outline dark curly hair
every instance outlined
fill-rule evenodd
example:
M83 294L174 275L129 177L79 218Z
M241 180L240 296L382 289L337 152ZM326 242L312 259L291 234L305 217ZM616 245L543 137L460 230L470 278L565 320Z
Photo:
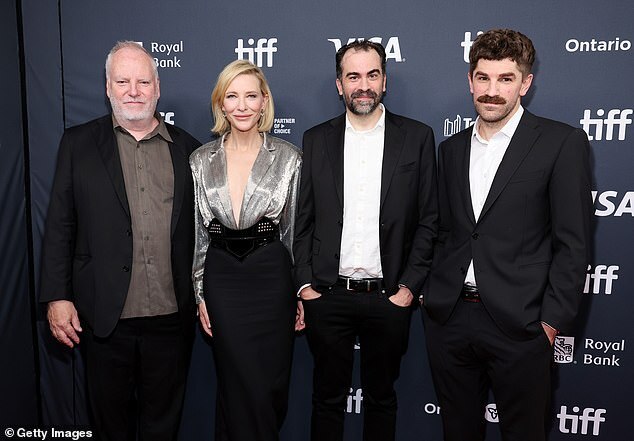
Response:
M520 32L509 29L492 29L478 36L475 40L470 50L469 57L470 68L469 72L472 76L479 59L492 60L499 60L510 59L516 62L524 77L531 72L532 66L535 60L536 52L531 40L526 36Z

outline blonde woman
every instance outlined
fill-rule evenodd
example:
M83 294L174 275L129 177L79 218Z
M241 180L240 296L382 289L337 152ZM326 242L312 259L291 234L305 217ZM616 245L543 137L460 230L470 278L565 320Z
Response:
M212 109L215 121L212 131L218 134L219 138L202 146L191 155L190 162L195 183L196 229L196 244L193 268L193 279L200 320L205 332L212 337L218 380L216 440L255 441L279 440L278 434L286 413L296 311L296 301L291 280L292 244L297 188L301 158L300 152L294 145L267 134L274 121L273 99L267 82L261 70L248 61L238 60L226 66L220 74L212 94Z

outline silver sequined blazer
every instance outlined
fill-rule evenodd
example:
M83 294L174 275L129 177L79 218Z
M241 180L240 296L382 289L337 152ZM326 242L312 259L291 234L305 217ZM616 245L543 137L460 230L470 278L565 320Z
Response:
M244 229L252 226L262 218L267 217L279 226L281 240L292 256L292 245L301 159L301 151L291 143L264 133L264 140L253 166L244 192L238 226L234 218L228 185L224 136L202 146L191 155L190 160L195 190L195 247L192 274L197 304L202 301L204 265L209 242L207 227L214 218L227 227L233 229Z

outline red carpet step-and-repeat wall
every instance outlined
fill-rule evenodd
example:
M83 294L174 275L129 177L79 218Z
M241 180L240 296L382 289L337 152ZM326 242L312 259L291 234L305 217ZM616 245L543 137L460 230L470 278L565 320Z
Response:
M391 111L423 121L433 127L437 142L473 124L475 116L467 81L469 47L479 32L500 26L517 29L532 38L538 53L532 89L522 104L533 113L585 129L591 142L595 209L593 262L588 267L579 326L573 334L559 336L555 342L551 440L631 440L631 408L634 391L633 359L634 329L632 325L634 273L634 173L634 84L634 10L630 0L509 2L498 0L470 1L403 0L396 2L346 2L297 0L220 2L198 0L176 1L162 0L108 1L66 0L54 2L20 1L25 63L25 124L28 137L28 180L33 275L39 272L39 249L59 138L63 129L108 113L103 65L108 51L118 39L138 40L157 60L161 82L161 97L158 108L167 121L183 127L204 143L211 139L210 93L220 68L236 58L248 59L262 67L270 83L277 107L273 134L299 145L304 130L344 111L335 88L335 52L343 43L360 38L382 42L387 52L387 93L384 102ZM39 310L36 333L43 424L87 424L80 354L65 352L51 341L44 318ZM399 396L398 440L441 440L439 409L429 374L421 320L415 316L398 386ZM198 335L195 345L181 430L181 440L212 439L215 397L214 363L209 344ZM287 441L308 439L312 362L304 336L297 337L289 411L282 438ZM347 406L346 440L360 439L364 395L356 371ZM500 440L493 397L484 416L488 422L487 440ZM1 265L16 264L11 256L3 255Z

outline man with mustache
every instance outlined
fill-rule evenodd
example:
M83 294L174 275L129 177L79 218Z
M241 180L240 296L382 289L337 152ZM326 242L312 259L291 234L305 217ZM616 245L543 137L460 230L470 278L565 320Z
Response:
M437 210L435 150L432 130L422 123L390 113L381 103L386 86L386 52L381 45L367 40L344 45L336 54L337 88L346 106L345 113L306 131L303 141L303 157L294 248L295 278L303 309L299 321L305 320L307 339L315 361L311 441L337 441L343 438L344 411L351 385L355 341L359 338L364 412L363 440L394 441L397 404L394 383L399 376L400 362L407 346L412 308L429 270L433 241L436 236Z
M112 114L66 130L61 140L44 236L40 301L48 303L48 318L52 334L61 343L71 348L80 343L85 356L88 393L95 437L101 440L176 440L193 337L195 314L194 294L190 276L194 249L194 192L188 157L200 143L182 129L166 124L155 110L160 94L157 66L150 54L136 42L124 41L113 46L106 60L106 92L112 106Z
M478 116L475 125L446 140L439 147L439 183L440 223L431 273L424 288L424 319L427 344L435 387L438 396L446 441L484 440L485 415L489 386L495 398L503 441L545 441L549 409L552 347L556 334L569 332L579 307L587 265L589 261L592 206L590 187L589 145L585 133L568 125L536 116L523 109L520 102L531 86L535 50L530 39L514 30L491 30L477 37L470 51L469 84Z

